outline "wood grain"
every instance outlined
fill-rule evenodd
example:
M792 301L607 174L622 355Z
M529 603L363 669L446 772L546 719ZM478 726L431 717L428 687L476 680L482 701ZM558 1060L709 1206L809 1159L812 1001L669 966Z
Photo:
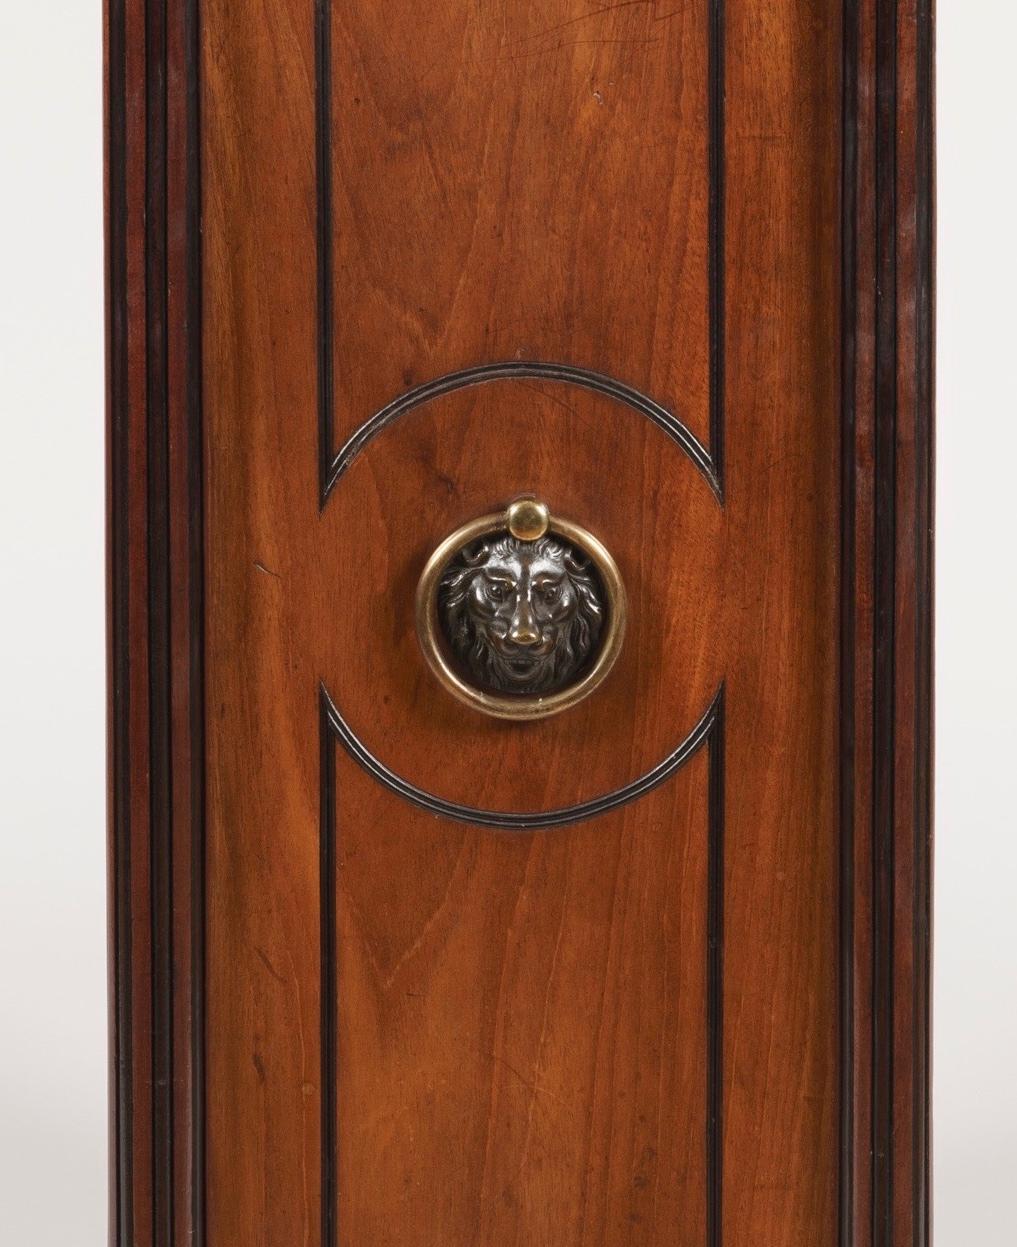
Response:
M732 488L724 512L689 463L640 417L570 388L506 383L446 397L383 433L343 479L319 520L311 476L313 314L307 155L312 113L294 89L286 138L262 117L265 79L290 71L289 38L310 50L308 23L246 49L232 12L228 91L257 132L208 157L219 172L240 161L243 177L210 181L237 200L228 222L209 216L209 249L228 236L238 298L210 289L210 526L224 544L209 558L219 617L212 625L210 686L229 690L228 767L212 746L211 774L233 774L220 795L213 779L211 843L212 954L222 1061L236 1067L285 1000L305 1017L299 1053L292 1027L270 1044L271 1071L231 1076L234 1095L263 1105L256 1133L275 1144L265 1204L233 1204L229 1233L245 1237L319 1231L316 1202L291 1203L310 1186L316 1137L291 1116L313 1060L315 930L307 924L316 859L313 776L314 676L321 676L368 747L407 778L440 795L499 809L531 809L585 799L641 774L682 738L725 677L731 698L727 869L725 1239L833 1233L835 1115L835 681L837 373L823 362L836 357L836 139L836 33L795 14L784 41L815 40L803 62L744 63L746 112L730 111L730 177L736 201L759 209L730 219L728 285L739 293L727 387L739 421L727 430ZM589 999L599 997L611 1028L628 1012L593 952L610 949L616 872L599 861L619 835L663 870L667 838L699 841L698 906L703 923L705 821L669 816L663 843L658 797L582 831L587 862L575 863L574 832L521 841L522 863L561 858L602 888L584 956L567 950L561 982L540 966L561 944L570 909L534 907L525 873L495 869L498 839L451 829L452 850L432 847L427 820L380 793L346 764L339 769L339 1240L411 1242L441 1226L452 1241L545 1241L558 1214L577 1243L622 1241L624 1219L606 1210L623 1198L605 1148L622 1123L646 1062L630 1049L598 1118L596 1063L587 1083L541 1035L579 1036ZM545 331L534 354L581 363L653 387L638 341L654 323L598 259L642 219L643 182L602 138L589 149L601 195L620 207L594 242L582 241L594 201L562 171L563 148L532 109L535 79L551 115L561 99L562 145L577 140L568 102L584 80L576 58L610 56L622 82L660 73L659 48L526 55L512 80L480 73L468 29L456 56L446 44L452 11L430 28L437 77L462 92L424 109L415 72L394 74L405 55L356 60L379 36L368 13L346 10L334 33L334 74L346 103L334 99L337 305L359 310L336 323L337 428L370 414L412 380L503 354L477 327L510 316L591 329L598 355ZM521 729L464 715L429 679L408 624L417 569L444 532L525 487L538 489L563 513L591 519L619 557L633 601L631 640L612 685L573 714ZM704 1149L705 1013L703 989L678 1032L695 1072L675 1106L683 1129L643 1122L624 1163L653 1147L645 1179L665 1201L675 1147ZM414 956L416 1024L405 1031L389 1011L394 969L443 918L450 878L466 872L456 891L456 951ZM566 1127L532 1088L545 1085L575 1105L561 1146L512 1155L520 1108L496 1089L502 1063L519 1071L529 1106L558 1138ZM694 143L676 146L668 130L682 115L646 93L661 115L660 142L693 180L705 169L705 84ZM558 312L554 268L531 257L566 236L568 282L591 282L576 319ZM453 197L442 221L471 243L443 245L439 226L427 261L414 247L434 179ZM706 262L687 293L671 267L654 274L679 318L706 320ZM673 1208L623 1232L649 1242L705 1240L702 1219L674 1219ZM466 983L482 1044L448 1089ZM513 1018L533 1017L535 1041L492 1032L506 975ZM469 135L495 164L518 161L522 181L484 171L451 109L477 115ZM252 998L250 947L256 943L281 976ZM817 116L779 144L765 109ZM646 890L617 937L660 924ZM537 972L517 969L514 932L523 908ZM682 942L680 974L703 976L705 940ZM674 988L657 975L638 990L662 1007ZM462 309L444 289L443 264L466 280ZM793 1093L763 1114L767 1086L792 1080ZM256 892L274 896L269 924L251 914ZM212 1122L212 1207L218 1138L241 1125ZM307 253L277 281L273 255ZM541 207L553 190L572 211L559 218ZM439 327L430 356L419 328L429 314ZM414 1106L403 1134L370 1123L405 1119L407 1094ZM503 1180L462 1170L473 1155ZM510 245L484 226L485 214L504 223ZM450 1153L453 1126L474 1142ZM388 330L372 309L384 287ZM495 24L477 38L513 43ZM431 1190L441 1202L423 1216L419 1201ZM484 290L486 271L510 286ZM243 192L264 185L255 209ZM666 219L646 235L661 244ZM243 855L229 831L243 825ZM706 1205L702 1167L695 1200Z
M727 83L728 233L728 427L730 558L726 592L741 599L727 667L729 710L726 961L725 1244L833 1242L836 1234L837 746L836 730L839 395L838 281L839 29L826 4L767 6L729 1Z
M661 2L593 6L573 0L527 1L479 7L450 3L429 6L425 24L412 0L397 0L383 8L367 3L332 5L332 121L336 322L334 347L336 431L340 439L409 384L491 359L542 358L588 367L629 382L678 413L704 441L708 430L708 305L703 296L707 269L708 7L705 0L678 6Z
M705 1077L706 755L700 755L681 775L636 806L586 825L541 835L485 832L442 823L407 808L344 758L339 767L339 1241L430 1243L438 1230L448 1242L703 1243L705 1239ZM415 847L412 887L405 875L409 848Z
M891 1247L927 1244L931 301L931 15L923 0L819 4L516 3L411 5L203 2L110 0L107 16L111 538L111 835L116 1247L471 1244ZM491 722L454 704L428 675L413 638L412 588L427 553L449 530L529 487L600 536L619 560L633 610L620 664L594 698L559 718L525 725ZM680 447L631 407L567 382L504 379L434 398L371 440L320 507L322 377L332 380L325 452L406 389L454 369L512 359L557 360L619 378L678 415L705 444L725 435L724 504ZM724 730L661 787L625 807L578 825L525 834L470 827L411 807L320 734L320 683L376 758L440 798L512 812L572 804L629 783L674 749L724 685ZM328 332L323 336L320 229L328 224Z

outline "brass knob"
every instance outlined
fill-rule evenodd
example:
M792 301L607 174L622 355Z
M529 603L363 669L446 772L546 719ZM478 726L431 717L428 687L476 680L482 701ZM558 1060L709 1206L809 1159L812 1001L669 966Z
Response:
M508 507L506 513L507 527L512 536L522 541L533 542L544 536L550 524L550 513L546 504L529 495L516 498Z
M495 717L524 720L545 717L572 707L600 685L617 659L626 627L626 596L618 567L604 545L584 527L551 514L547 505L531 494L515 498L504 511L482 516L451 533L429 557L418 584L416 604L418 636L426 661L443 686L462 702Z

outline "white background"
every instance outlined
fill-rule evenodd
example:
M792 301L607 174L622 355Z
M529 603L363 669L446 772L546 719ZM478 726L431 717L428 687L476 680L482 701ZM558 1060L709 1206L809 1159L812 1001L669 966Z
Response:
M940 0L938 42L938 239L937 736L934 1028L934 1222L938 1247L1012 1247L1017 1240L1014 1211L1017 1170L1017 694L1017 521L1017 311L1015 124L1017 117L1017 17L1013 6L996 0Z
M0 1243L25 1247L100 1247L106 1236L106 1100L104 634L100 14L98 0L0 0L0 654L4 679L0 688ZM1017 287L1015 142L1017 17L1002 0L941 0L939 7L938 575L935 1147L937 1247L1013 1247L1017 1132L1017 818L1014 813L1017 593L1015 570Z
M105 716L101 37L100 0L0 0L0 672L0 1133L0 1243L5 1247L101 1247L106 1241Z

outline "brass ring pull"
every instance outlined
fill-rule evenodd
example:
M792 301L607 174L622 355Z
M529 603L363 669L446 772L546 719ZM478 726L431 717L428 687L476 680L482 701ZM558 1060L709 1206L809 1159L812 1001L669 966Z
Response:
M626 595L617 564L600 541L580 525L551 515L545 504L529 494L515 499L505 511L482 516L451 533L430 556L418 583L416 605L418 637L428 664L443 686L462 702L495 717L521 720L543 718L571 707L594 691L608 674L620 651L626 625Z

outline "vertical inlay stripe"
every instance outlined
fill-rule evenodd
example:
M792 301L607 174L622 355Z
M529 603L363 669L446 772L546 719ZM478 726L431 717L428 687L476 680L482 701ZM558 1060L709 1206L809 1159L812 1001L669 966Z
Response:
M111 1081L111 1123L114 1185L111 1206L111 1240L122 1245L133 1239L133 1037L130 773L130 668L129 645L130 562L127 235L127 100L126 0L110 0L107 11L107 201L108 227L107 278L109 294L108 349L109 496L110 500L109 549L111 796L112 953L113 1001L110 1047L113 1070Z
M168 209L167 13L165 0L149 0L145 9L146 69L146 174L145 189L146 385L148 589L150 852L152 980L152 1094L153 1134L152 1159L153 1241L156 1247L174 1247L173 977L173 803L172 764L170 532L168 293L167 249Z
M841 414L840 578L839 837L839 1135L838 1220L839 1247L854 1247L855 1220L854 997L855 907L855 789L856 505L856 453L857 281L858 80L859 26L858 0L843 0L841 232Z
M335 1247L338 1241L338 1133L337 1110L338 1008L337 891L336 868L337 857L336 826L336 744L329 721L330 704L323 689L320 694L320 825L321 969L320 980L321 1002L321 1214L323 1247Z
M720 690L709 741L708 818L707 977L707 1222L706 1232L707 1247L720 1247L723 1237L723 1066L724 1052L723 1029L723 962L725 839L725 722L724 689Z
M709 799L707 999L707 1247L721 1247L723 1236L723 1062L724 1058L723 999L724 812L724 694L722 690L709 746ZM708 44L709 108L709 274L709 449L721 500L725 489L725 343L726 339L725 266L726 187L725 110L726 93L724 0L710 0Z
M205 1148L206 1136L206 972L205 949L206 894L205 875L206 820L205 687L205 617L203 348L201 122L200 67L200 0L184 0L184 42L186 65L186 150L185 195L186 331L185 392L187 431L188 544L190 801L191 959L190 1033L191 1049L191 1173L190 1242L193 1247L204 1247L206 1236Z
M897 522L897 243L897 0L876 0L876 96L875 169L876 247L875 433L874 464L875 481L873 715L873 979L872 1094L873 1135L872 1158L872 1247L893 1247L893 1116L895 987L894 926L896 853L895 782L895 664L897 583L896 562Z
M930 1107L932 841L933 608L934 406L933 378L934 218L934 25L932 0L917 1L916 243L919 269L916 303L915 467L916 475L916 591L915 765L916 769L914 827L915 883L913 936L915 965L913 980L915 1031L913 1038L914 1086L913 1142L914 1159L913 1214L915 1247L928 1247L931 1238L930 1211L931 1188Z
M725 385L725 104L725 43L724 0L710 0L709 21L709 233L708 245L709 265L709 420L710 454L722 497L724 485Z
M334 401L334 312L332 180L332 120L331 0L315 0L315 91L316 177L317 211L316 222L318 326L317 358L318 370L318 413L319 503L324 506L332 473Z

